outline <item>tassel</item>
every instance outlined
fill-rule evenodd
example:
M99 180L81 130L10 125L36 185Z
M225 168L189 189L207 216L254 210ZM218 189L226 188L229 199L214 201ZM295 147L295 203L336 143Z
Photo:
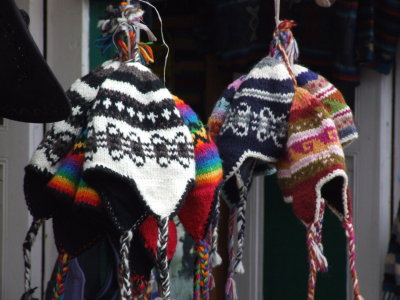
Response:
M237 207L237 251L235 260L234 265L234 269L235 273L240 274L244 274L245 272L243 262L242 263L244 251L245 229L246 221L245 217L247 200L246 198L247 194L247 190L246 186L238 175L237 177L237 184L239 188L239 194L240 200Z
M218 266L222 264L222 259L218 252L213 252L210 259L211 268L217 267Z
M227 280L226 286L225 288L226 300L237 300L238 298L237 293L237 289L235 280L233 278L233 273L231 273Z
M355 236L353 224L351 216L349 216L344 218L343 225L345 229L346 235L348 242L348 246L349 266L352 279L354 298L354 300L362 300L365 299L361 296L360 291L357 271L356 270L355 261L356 257L355 244Z
M34 289L31 288L31 251L32 247L37 235L40 228L44 222L44 221L45 220L42 219L38 220L34 220L31 225L26 235L23 245L24 267L24 278L25 294L33 294Z
M168 218L161 218L158 223L159 229L157 248L157 263L158 273L161 285L162 293L162 297L159 299L169 299L170 295L170 280L168 266L167 248L168 236Z
M131 284L130 277L129 254L129 249L133 236L132 230L128 230L122 235L120 239L121 247L120 253L121 259L119 270L119 274L120 294L122 300L130 300L132 297Z
M68 254L62 252L59 256L58 266L57 270L56 279L56 283L53 292L53 300L62 300L64 297L64 285L69 269L69 262L70 258Z

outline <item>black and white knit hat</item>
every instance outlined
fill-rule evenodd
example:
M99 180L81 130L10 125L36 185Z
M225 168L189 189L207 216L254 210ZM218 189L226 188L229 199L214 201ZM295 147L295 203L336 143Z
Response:
M285 65L274 58L267 57L257 63L240 86L234 96L216 142L223 162L224 180L222 191L225 199L231 207L230 227L229 231L230 247L230 263L227 287L227 293L232 296L234 292L234 282L232 277L234 273L244 273L242 262L245 224L245 212L248 193L255 169L269 169L271 164L275 163L283 152L286 139L286 127L294 91L294 85ZM236 215L238 228L237 253L234 253L233 242L235 216Z
M114 224L126 238L125 245L131 237L130 232L135 231L147 214L153 215L158 220L159 232L157 255L159 273L163 291L163 297L168 298L170 294L166 250L168 235L168 220L175 215L186 195L194 184L195 173L194 147L190 131L183 121L170 93L158 77L139 62L115 62L115 69L101 85L88 119L88 137L83 174L83 178L98 192Z

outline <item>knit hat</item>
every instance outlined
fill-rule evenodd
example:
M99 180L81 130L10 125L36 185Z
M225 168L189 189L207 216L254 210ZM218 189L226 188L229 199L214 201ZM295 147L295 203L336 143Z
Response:
M227 293L232 297L234 293L233 273L244 273L242 261L244 241L245 219L245 211L248 191L252 180L254 170L257 164L263 165L265 169L277 161L283 152L286 139L286 125L294 91L293 82L284 64L274 58L266 57L259 62L250 72L234 96L217 140L217 144L223 163L224 176L223 191L224 197L231 206L231 219L229 232L230 248L230 264L227 285ZM238 246L236 256L233 249L234 216L237 215L238 233Z
M325 204L329 206L342 221L348 238L349 254L349 264L353 281L354 299L362 299L359 293L357 274L355 267L355 257L354 232L352 223L350 191L348 185L348 179L346 171L344 154L334 122L322 103L303 88L296 88L288 122L288 138L284 154L277 163L278 175L278 181L285 201L293 203L294 214L307 226L307 245L309 253L309 264L310 270L308 294L308 300L314 299L317 271L327 269L327 261L323 254L322 241L322 227Z
M86 127L87 113L91 105L97 94L98 88L101 83L114 67L114 63L108 61L98 68L73 83L67 93L72 105L72 113L66 120L54 123L34 153L30 162L25 169L24 186L25 197L29 209L34 219L49 218L58 208L58 203L52 199L51 195L45 192L47 184L60 167L61 162L72 148L77 138Z
M331 83L327 79L303 66L295 64L292 68L299 87L304 88L323 104L325 108L330 114L335 123L336 128L338 132L341 143L343 147L348 146L353 141L359 137L355 125L351 109L347 104L341 92ZM234 87L240 87L241 81L242 83L246 76L242 76L233 83L224 91L214 107L214 108L208 121L208 126L213 140L216 140L226 116L231 102L237 89L235 91Z
M172 96L159 79L146 67L136 62L122 62L102 83L88 119L88 150L85 154L83 177L90 185L98 191L107 210L114 224L124 236L140 225L147 213L153 215L157 220L159 228L157 255L159 273L163 291L163 297L168 298L170 293L166 250L168 237L168 221L177 211L194 183L195 169L193 142L189 129L185 125L173 101ZM129 239L126 239L122 247L127 245Z
M310 70L300 65L294 65L292 69L296 77L298 86L302 87L312 94L316 99L322 103L324 107L330 115L334 122L338 133L340 141L343 147L347 146L356 139L358 138L358 134L355 125L351 109L347 104L341 92L332 84L322 76L313 72Z
M29 16L23 11L25 19L13 0L3 0L0 4L0 34L1 38L0 47L0 54L2 58L0 78L2 90L2 95L0 103L0 116L17 121L41 123L54 122L67 118L71 111L70 103L58 81L47 64L31 35L28 29Z
M194 143L194 152L196 164L196 181L195 185L186 198L184 203L178 214L180 220L185 229L195 242L195 251L197 255L195 266L194 295L194 299L200 299L200 296L207 298L212 283L211 272L211 268L220 263L220 259L217 250L217 236L219 189L222 179L222 163L216 146L210 138L206 129L194 111L181 99L174 97L175 103L185 123L191 132Z

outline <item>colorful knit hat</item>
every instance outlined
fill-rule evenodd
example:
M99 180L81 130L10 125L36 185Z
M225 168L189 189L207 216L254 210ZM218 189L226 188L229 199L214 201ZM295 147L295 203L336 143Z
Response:
M178 213L179 218L185 229L195 242L195 251L197 255L195 267L194 292L194 299L208 299L209 290L212 288L211 268L220 263L220 259L217 250L217 233L219 197L219 187L222 181L222 163L216 146L210 138L206 129L194 111L181 99L174 97L175 103L185 123L190 130L194 143L194 152L196 164L196 182L194 187L188 194L182 207Z
M245 219L245 211L248 192L256 165L262 165L266 170L272 164L276 162L283 152L286 139L286 125L294 91L293 82L284 64L274 58L266 57L259 62L249 73L235 95L217 139L217 145L223 162L224 178L222 191L225 199L231 207L231 211L229 235L229 248L230 264L227 285L227 293L230 297L234 297L235 285L233 278L234 273L244 273L242 261L244 241ZM235 255L233 246L235 215L237 215L238 232L237 251Z
M185 125L173 101L172 96L158 77L138 62L120 62L118 67L107 78L102 84L89 116L87 150L85 154L83 177L100 195L104 205L115 226L122 234L122 248L129 246L129 239L134 229L138 228L149 213L157 219L159 229L157 253L158 269L164 297L169 298L170 292L168 272L168 261L166 253L168 234L168 221L177 211L194 183L195 169L193 142L189 129ZM131 294L125 294L123 298L129 298Z
M320 101L331 115L339 134L339 137L343 147L347 146L358 137L358 135L350 107L347 104L341 92L331 83L325 78L301 65L295 64L292 68L299 87L304 88ZM234 87L240 87L241 81L242 83L246 76L242 76L229 86L222 94L219 100L218 100L208 121L208 126L213 140L217 140L221 128L224 121L235 92Z
M285 201L293 203L294 214L307 226L307 245L309 253L309 263L310 271L308 293L308 300L313 300L314 296L317 272L321 270L325 271L327 267L327 261L323 254L322 241L322 226L325 204L329 206L342 221L348 238L349 254L349 264L353 281L354 299L361 299L355 267L355 255L354 232L352 222L350 194L345 164L345 157L334 122L322 103L303 88L296 88L288 122L288 138L285 148L285 153L279 160L277 164L278 174L278 181Z
M313 72L310 70L300 65L294 65L292 69L296 78L298 86L303 88L313 95L316 99L322 103L324 107L330 115L334 122L339 135L340 141L343 147L348 146L353 141L358 138L358 134L355 125L351 109L347 104L341 92L332 84L322 76Z

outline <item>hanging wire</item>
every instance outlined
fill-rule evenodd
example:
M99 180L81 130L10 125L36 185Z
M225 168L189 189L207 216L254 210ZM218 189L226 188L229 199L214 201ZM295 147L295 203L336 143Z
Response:
M161 30L161 34L163 45L167 48L167 52L165 56L164 67L163 72L163 76L164 84L166 84L166 71L167 65L170 49L166 42L165 42L163 30L163 24L161 16L159 12L156 7L149 2L144 0L136 0L138 1L146 4L151 7L156 11L160 24Z

